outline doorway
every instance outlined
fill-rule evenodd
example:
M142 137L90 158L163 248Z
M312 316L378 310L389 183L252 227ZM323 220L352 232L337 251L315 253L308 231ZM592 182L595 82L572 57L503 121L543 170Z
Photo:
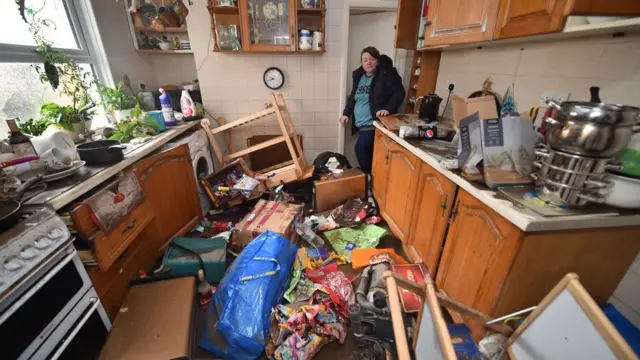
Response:
M368 46L376 47L381 53L390 57L404 82L405 65L407 54L406 50L394 48L396 17L396 7L384 8L378 7L349 7L347 22L347 40L342 52L344 71L344 87L342 99L346 99L353 85L352 72L361 65L360 56L361 50ZM351 125L347 124L341 133L340 143L341 147L340 151L346 156L352 166L358 166L354 148L358 135L351 135Z

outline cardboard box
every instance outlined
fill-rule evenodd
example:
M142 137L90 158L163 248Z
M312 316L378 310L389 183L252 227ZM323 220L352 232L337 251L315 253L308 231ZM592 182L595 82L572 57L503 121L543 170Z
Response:
M330 175L325 179L318 180L314 182L315 188L316 212L322 212L333 209L344 203L349 199L354 198L364 199L366 196L366 176L360 169L346 169L343 173Z
M303 205L292 204L272 201L268 201L261 199L252 210L234 228L234 240L237 246L242 248L247 245L256 237L267 230L281 234L289 239L293 242L297 242L297 234L294 228L295 221L302 221Z
M453 94L451 102L453 114L453 119L456 125L460 128L460 121L465 118L477 112L479 113L480 119L493 119L498 118L498 115L495 102L495 98L492 96L485 96L474 98L462 98Z
M415 264L397 265L393 264L392 269L393 273L410 281L415 283L423 288L426 286L425 274L420 264ZM418 313L422 308L422 302L419 296L415 293L401 287L398 287L398 291L402 306L405 313Z

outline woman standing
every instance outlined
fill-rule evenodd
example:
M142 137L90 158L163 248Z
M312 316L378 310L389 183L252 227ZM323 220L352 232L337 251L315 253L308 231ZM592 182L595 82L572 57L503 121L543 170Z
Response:
M373 121L379 116L385 116L391 113L396 113L404 98L405 92L402 84L402 80L393 64L392 60L387 55L381 55L375 47L367 47L361 51L361 60L362 66L353 71L353 87L342 115L339 120L344 125L353 117L352 128L352 134L360 131L355 147L355 153L361 169L366 173L371 173L373 153L374 133Z

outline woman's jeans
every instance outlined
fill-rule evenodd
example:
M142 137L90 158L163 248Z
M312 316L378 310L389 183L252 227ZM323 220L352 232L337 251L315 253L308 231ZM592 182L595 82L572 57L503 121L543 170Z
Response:
M375 133L373 129L367 130L360 130L355 146L355 153L359 164L362 171L370 175L372 169L372 165L374 142L374 133Z

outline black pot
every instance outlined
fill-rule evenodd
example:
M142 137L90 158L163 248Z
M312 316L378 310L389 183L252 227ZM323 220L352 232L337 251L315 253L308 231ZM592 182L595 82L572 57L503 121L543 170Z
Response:
M116 140L98 140L76 146L77 151L81 160L85 161L87 165L108 165L116 163L122 160L124 156L123 151L126 147Z
M5 201L0 201L0 231L4 232L9 229L18 222L17 213L21 206L20 202L9 200Z

